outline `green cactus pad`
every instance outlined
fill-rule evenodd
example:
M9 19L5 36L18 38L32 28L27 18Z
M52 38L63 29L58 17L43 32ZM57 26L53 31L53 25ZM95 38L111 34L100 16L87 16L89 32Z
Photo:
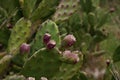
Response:
M35 8L35 3L36 5L37 0L24 0L23 9L24 16L28 18L30 17L32 13L34 8Z
M77 73L80 69L82 65L83 57L82 53L80 56L80 61L78 63L74 64L63 63L60 67L59 71L57 73L51 80L70 80L73 76L77 74Z
M8 43L8 40L10 35L10 31L7 29L0 29L0 43L2 44L6 47Z
M53 19L55 22L59 21L63 21L69 18L71 14L72 15L75 11L76 12L79 6L79 0L68 0L70 1L66 0L61 0L61 1L58 7L57 8L56 12L53 17Z
M36 53L31 56L25 64L21 73L25 76L28 77L29 76L37 78L35 79L38 80L42 77L47 77L49 80L49 78L54 76L57 72L59 69L60 64L61 66L61 61L59 60L59 56L60 57L58 52L54 49L52 50L48 50L44 48L41 49L36 52Z
M9 42L8 45L8 52L9 54L13 54L13 55L17 54L18 51L21 44L25 42L26 42L30 35L30 32L31 28L30 30L31 24L31 22L27 20L26 20L23 18L21 18L15 25L10 36Z
M33 13L31 17L32 22L33 21L38 21L36 20L43 19L41 20L45 19L45 18L50 16L55 10L55 5L56 7L59 2L59 0L50 0L52 1L46 0L42 0L38 7Z
M93 27L96 25L96 21L97 19L95 14L91 12L88 14L88 21L90 26Z
M4 72L8 69L10 69L8 67L10 63L12 56L11 55L7 55L5 56L1 59L0 60L0 76L3 75Z
M53 21L49 20L48 20L44 22L41 27L38 31L35 37L35 39L31 47L31 53L29 54L32 54L36 51L46 46L44 45L43 41L43 37L45 33L47 33L51 34L51 39L56 41L56 47L59 47L60 46L60 42L61 42L59 34L58 27Z

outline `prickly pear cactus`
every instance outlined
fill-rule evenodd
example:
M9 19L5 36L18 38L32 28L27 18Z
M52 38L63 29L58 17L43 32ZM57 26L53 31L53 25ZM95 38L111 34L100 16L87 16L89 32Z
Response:
M58 46L59 48L61 40L60 39L58 27L53 21L49 20L48 20L43 23L42 24L40 28L36 34L35 39L32 44L31 53L32 54L36 51L40 49L41 48L45 47L45 45L43 41L43 38L46 33L49 33L51 35L51 39L55 40L57 48Z
M103 80L108 78L102 79L105 71L103 71L105 68L104 62L104 58L103 54L105 53L104 49L109 53L114 53L113 57L113 58L109 57L114 61L120 61L119 54L120 53L119 48L119 33L115 33L117 38L113 39L113 34L110 38L110 42L117 40L117 45L111 46L114 50L108 49L108 42L105 47L106 40L105 42L102 41L107 38L108 34L104 28L106 26L111 26L112 23L118 21L117 18L113 21L111 21L110 25L105 23L110 21L111 17L107 18L110 16L114 16L117 14L111 15L115 10L114 8L109 11L99 6L99 2L102 0L0 0L0 80L89 80L87 79L94 80ZM117 70L112 71L117 74ZM111 32L106 28L110 33L114 33ZM120 77L117 76L116 80ZM97 66L98 62L101 62ZM86 72L84 74L80 72ZM116 74L112 74L115 77ZM107 61L107 66L109 63ZM11 76L11 72L13 73ZM112 51L117 50L114 52ZM116 9L117 11L117 6ZM115 31L117 30L112 30Z
M53 19L55 22L59 21L63 21L67 19L75 12L76 12L79 7L79 0L69 0L71 1L65 0L61 0L60 4L59 5L56 10L56 12L53 17Z
M31 22L28 20L23 19L25 18L21 18L16 24L12 31L9 41L8 46L8 52L9 54L13 54L13 55L17 54L18 51L21 44L27 41L30 35L31 26Z
M42 77L47 77L49 80L49 78L54 76L57 72L59 69L60 64L61 66L61 61L59 60L60 54L59 56L59 51L58 53L55 49L51 50L48 50L44 48L39 50L31 56L25 64L21 72L23 75L28 77L29 76L35 77L37 79L35 80L39 80L41 76Z

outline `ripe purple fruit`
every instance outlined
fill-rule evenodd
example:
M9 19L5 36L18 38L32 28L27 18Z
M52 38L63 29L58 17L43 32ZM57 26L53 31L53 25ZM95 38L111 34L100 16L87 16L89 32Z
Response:
M115 8L113 7L111 8L110 9L110 13L111 13L115 12Z
M30 45L25 43L23 43L20 47L20 53L29 53L30 51Z
M46 44L50 41L51 37L52 36L48 33L45 33L43 37L43 42Z
M62 43L66 46L69 46L70 47L76 42L76 38L71 34L70 34L66 36L65 36L63 40L64 43Z
M110 60L108 58L106 61L107 66L111 65L110 64Z
M56 46L56 42L54 40L50 40L47 44L47 49L51 49L55 47Z
M8 29L12 29L13 27L14 26L10 23L8 23L7 26Z
M68 50L67 50L63 52L63 58L71 62L75 63L79 62L79 58L78 54L76 54Z

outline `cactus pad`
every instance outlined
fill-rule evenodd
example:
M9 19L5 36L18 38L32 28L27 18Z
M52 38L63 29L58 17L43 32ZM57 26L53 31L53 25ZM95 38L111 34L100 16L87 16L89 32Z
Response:
M58 21L63 21L69 18L71 14L72 15L75 11L76 12L79 6L78 2L79 4L79 0L68 0L70 1L66 0L61 0L61 1L58 7L57 8L56 12L53 17L53 20L57 22Z
M44 22L41 27L38 31L35 37L35 39L31 48L31 54L32 54L36 51L44 47L45 47L43 40L43 37L45 33L49 33L51 35L51 39L55 41L56 42L56 46L59 47L60 45L60 40L61 42L59 34L58 27L53 21L49 20L48 20Z
M8 53L11 54L15 55L19 49L20 45L25 42L26 42L30 35L30 31L31 23L30 21L26 20L23 18L21 18L15 25L10 36L9 42L8 45Z
M59 2L59 0L50 0L52 1L46 0L42 0L38 7L33 13L31 17L31 18L32 21L36 21L40 19L41 20L43 20L51 15L55 10L55 5L56 7Z
M61 62L59 59L59 54L55 49L51 50L48 50L44 48L43 48L39 50L31 56L25 64L21 73L25 76L31 76L36 78L36 80L39 80L41 76L42 77L47 77L49 80L49 78L54 76L57 72L59 70L59 66L61 65L60 61Z
M2 73L6 72L4 71L7 70L11 60L12 56L11 55L7 55L5 56L1 59L0 60L0 76L4 74Z

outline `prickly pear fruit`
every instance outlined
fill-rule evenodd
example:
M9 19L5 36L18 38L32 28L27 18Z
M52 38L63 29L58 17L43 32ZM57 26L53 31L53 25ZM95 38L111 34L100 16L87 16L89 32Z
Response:
M113 7L111 8L110 9L110 13L111 13L115 12L115 8Z
M30 45L25 43L23 43L20 47L20 53L29 53L30 51Z
M109 59L107 59L106 62L107 66L111 65L109 64L111 63Z
M76 41L76 38L71 34L70 34L66 36L65 37L63 40L63 45L67 47L71 47Z
M56 43L54 40L50 40L47 44L47 49L51 49L55 47Z
M43 35L43 42L46 44L50 41L51 37L52 36L48 33L45 33L44 37Z
M63 52L63 58L68 61L70 62L77 63L79 61L79 57L78 54L76 54L68 50L67 50Z

